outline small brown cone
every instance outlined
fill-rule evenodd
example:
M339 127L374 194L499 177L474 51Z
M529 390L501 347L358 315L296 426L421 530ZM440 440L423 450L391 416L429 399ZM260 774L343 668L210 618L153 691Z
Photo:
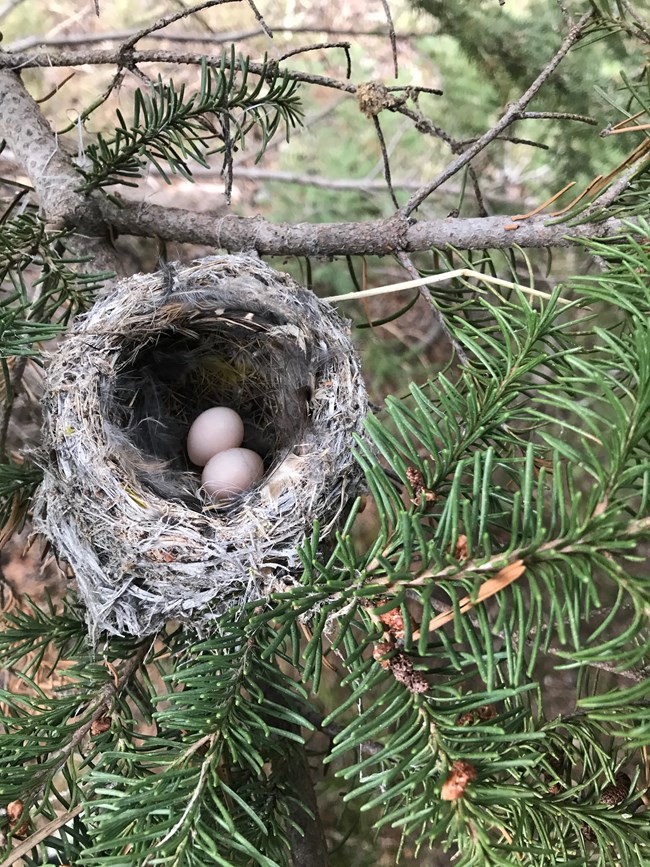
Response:
M100 718L93 721L91 725L91 733L94 737L104 733L109 730L111 726L111 722L110 718L105 716Z
M414 492L414 496L411 502L416 506L421 504L423 497L426 502L436 502L436 495L431 491L426 488L424 478L420 470L410 465L406 470L406 477Z
M455 724L458 726L463 726L472 725L478 722L491 720L498 716L498 713L494 705L484 705L474 710L465 712L459 716Z
M454 801L463 796L468 783L476 779L477 773L473 765L466 761L458 760L453 762L451 772L443 784L441 791L441 799L447 801Z
M413 661L401 651L394 655L389 661L389 667L395 679L402 683L413 693L423 693L427 691L429 687L428 683L423 675L419 672L414 670Z
M29 826L29 820L25 821L19 828L14 829L14 827L21 818L21 817L25 816L25 810L24 803L18 799L7 804L6 812L9 824L12 829L14 836L22 837L27 833Z
M389 611L379 615L379 619L385 630L391 634L397 640L402 640L405 636L405 630L404 617L401 609L397 607ZM411 625L414 625L412 617L411 619Z
M394 649L394 643L387 641L382 641L380 642L376 642L373 648L373 658L379 663L382 668L386 669L390 668L391 660L385 657Z
M600 798L600 803L614 807L620 805L628 795L631 783L630 777L624 772L620 772L616 774L614 783L607 786L603 791Z

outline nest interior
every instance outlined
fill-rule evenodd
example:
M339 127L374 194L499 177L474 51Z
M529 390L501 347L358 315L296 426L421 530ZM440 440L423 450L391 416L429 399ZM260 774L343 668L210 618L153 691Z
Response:
M71 565L87 609L91 633L148 634L171 618L203 627L227 607L292 583L301 570L297 547L317 518L326 537L362 486L362 473L352 454L354 433L361 435L368 401L347 325L333 308L293 281L252 256L222 256L129 278L82 317L49 365L44 403L44 479L35 504L36 526ZM261 484L223 507L208 503L202 493L199 470L191 465L184 449L188 428L198 413L215 404L233 407L244 418L245 446L261 454L266 470Z

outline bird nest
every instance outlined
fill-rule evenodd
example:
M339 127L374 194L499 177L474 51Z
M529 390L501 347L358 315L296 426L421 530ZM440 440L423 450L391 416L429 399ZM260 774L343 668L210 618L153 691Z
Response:
M127 278L80 319L49 365L44 402L44 479L35 504L35 524L73 568L93 636L100 631L141 636L154 631L171 619L204 627L227 608L294 584L302 570L298 549L316 519L323 539L337 526L362 484L362 473L352 454L353 434L361 434L368 401L347 325L330 305L254 257L212 256L187 266L174 265L158 273ZM261 454L266 472L259 484L226 505L212 505L202 492L199 472L190 464L185 447L187 430L197 414L214 405L234 407L244 420L244 446Z

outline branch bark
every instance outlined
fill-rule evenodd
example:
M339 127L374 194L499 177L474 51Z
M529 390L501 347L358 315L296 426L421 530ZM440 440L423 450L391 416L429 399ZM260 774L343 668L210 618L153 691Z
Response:
M590 18L586 14L570 33L560 49L533 84L494 127L448 165L436 180L414 193L408 204L389 219L353 223L273 224L263 219L204 214L140 203L114 204L98 193L88 195L79 191L79 176L68 155L58 148L54 133L17 75L2 66L76 65L80 63L133 64L153 60L181 63L201 62L202 56L155 50L144 52L136 51L129 42L117 49L68 51L57 54L18 55L0 52L0 136L5 138L19 161L25 166L49 221L77 230L79 253L92 254L97 269L121 272L118 256L108 241L109 226L119 233L206 245L233 251L253 249L264 255L330 256L353 255L388 255L436 249L507 249L515 246L545 248L569 246L581 240L617 236L624 228L621 221L612 219L570 228L565 224L547 225L543 217L511 223L506 216L416 221L408 218L408 212L476 155L512 121L524 115L527 104L579 36ZM289 77L354 93L357 88L353 83L287 70ZM262 71L262 65L250 64L251 72Z
M200 65L205 61L206 53L186 52L162 49L141 50L112 48L108 49L90 48L48 52L0 52L0 69L16 70L26 68L73 67L87 65L110 65L130 68L148 63L165 63L175 65ZM282 67L281 72L289 79L344 91L353 94L357 93L357 86L349 81L344 81L321 75L293 70ZM264 64L249 62L248 69L255 74L261 74L264 68ZM230 68L230 61L225 57L223 61L225 68ZM236 60L235 66L239 69L240 65ZM217 63L223 60L219 57Z
M99 197L86 195L79 191L80 177L69 157L59 146L55 135L40 109L15 72L0 69L0 139L4 138L18 160L24 167L38 196L40 205L48 220L55 228L74 228L78 234L68 242L72 252L90 258L90 268L99 272L122 272L119 256L107 239L107 229L99 205Z
M59 228L77 223L82 213L88 226L93 224L93 216L84 196L78 192L80 179L69 158L59 147L54 134L39 107L28 92L17 74L6 70L0 70L0 137L4 138L18 160L24 167L38 196L42 208L51 222ZM94 222L96 228L102 216L97 212Z
M207 245L231 251L254 250L263 255L281 256L286 255L321 257L352 255L392 255L398 252L414 252L435 249L507 249L516 246L528 248L568 247L587 239L598 239L615 236L626 230L622 220L613 219L572 227L565 224L547 225L544 217L522 221L516 229L507 229L511 219L505 216L478 218L450 218L414 222L398 215L383 220L343 223L272 223L260 217L245 218L232 215L221 216L141 203L125 203L120 207L105 199L101 206L105 219L117 232L130 235L156 237L164 240Z

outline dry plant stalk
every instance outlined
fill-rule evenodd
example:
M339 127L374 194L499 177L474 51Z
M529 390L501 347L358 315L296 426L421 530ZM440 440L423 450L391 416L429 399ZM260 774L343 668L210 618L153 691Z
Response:
M44 400L43 460L45 475L35 503L35 524L73 568L93 636L102 631L143 636L173 619L203 628L228 607L291 585L302 569L297 549L317 518L323 539L333 530L362 486L362 472L352 453L353 434L361 435L368 401L347 324L330 305L253 256L215 256L153 274L130 276L80 320L50 363ZM201 494L199 473L189 464L184 445L189 424L201 411L212 405L233 406L245 420L245 445L263 456L266 472L262 483L227 506L210 505Z

